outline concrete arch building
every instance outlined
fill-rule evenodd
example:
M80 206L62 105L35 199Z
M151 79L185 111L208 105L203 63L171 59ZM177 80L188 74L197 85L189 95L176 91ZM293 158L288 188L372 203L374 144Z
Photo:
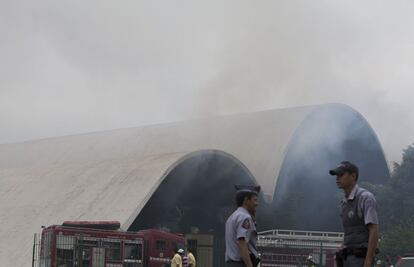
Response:
M382 149L374 132L362 116L350 107L340 104L302 107L225 116L199 120L156 125L47 139L14 144L0 145L0 259L3 266L30 266L33 233L39 231L41 225L59 224L65 220L119 220L123 228L132 230L147 226L158 227L160 223L168 222L170 228L185 229L193 224L192 220L199 217L197 209L205 211L207 225L199 227L219 232L220 225L231 210L234 183L257 183L262 186L263 200L267 203L263 208L264 220L268 226L274 223L273 210L279 194L283 196L290 187L289 181L298 176L297 170L309 177L322 174L309 171L316 167L324 172L343 157L357 162L368 181L383 182L389 177L389 171ZM151 207L165 207L165 211L175 208L167 203L189 203L193 204L177 208L180 219L174 222L163 216L167 211L153 215Z

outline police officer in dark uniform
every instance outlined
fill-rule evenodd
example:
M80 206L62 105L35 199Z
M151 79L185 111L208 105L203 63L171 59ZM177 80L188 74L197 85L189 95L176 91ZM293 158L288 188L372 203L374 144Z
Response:
M257 235L255 218L256 212L256 208L258 204L258 195L260 190L260 186L236 185L236 201L238 208L231 215L226 222L225 230L226 250L225 254L226 266L231 267L239 267L243 266L248 267L256 267L260 261L256 245L257 241Z
M371 267L379 236L377 206L375 198L372 193L358 186L357 183L359 172L358 167L349 161L342 162L333 169L328 172L332 175L336 177L336 181L338 188L343 189L345 194L341 204L341 215L344 232L344 242L342 250L337 253L337 265L348 267Z

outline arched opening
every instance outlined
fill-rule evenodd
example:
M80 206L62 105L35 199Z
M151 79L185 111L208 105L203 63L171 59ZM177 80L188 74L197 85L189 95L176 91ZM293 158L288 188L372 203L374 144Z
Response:
M135 230L152 228L165 229L172 232L208 234L214 236L213 252L214 258L213 266L222 266L224 259L224 225L227 218L236 208L234 184L256 184L252 175L242 163L232 156L224 152L215 150L209 150L195 152L188 155L172 168L128 230Z
M339 204L343 194L336 186L335 177L328 175L328 170L341 161L348 160L357 164L360 170L359 184L364 186L368 183L378 184L386 181L390 175L389 169L381 146L374 132L365 119L357 112L348 106L336 104L322 106L310 114L297 129L289 144L279 175L271 210L275 210L271 223L278 228L331 231L342 231L339 216Z
M360 168L360 184L364 187L364 182L383 183L389 178L389 170L382 149L374 132L364 118L356 111L345 105L332 104L318 107L306 117L289 141L278 177L273 201L267 205L261 196L257 216L259 231L270 229L290 229L328 231L341 231L338 206L343 193L336 188L335 179L328 174L328 170L343 160L354 161ZM234 157L222 151L206 150L191 153L171 167L163 181L131 225L129 230L156 228L167 229L172 232L209 234L214 237L214 259L213 266L222 266L224 255L224 224L227 218L236 207L234 199L234 184L254 184L255 179L246 167Z

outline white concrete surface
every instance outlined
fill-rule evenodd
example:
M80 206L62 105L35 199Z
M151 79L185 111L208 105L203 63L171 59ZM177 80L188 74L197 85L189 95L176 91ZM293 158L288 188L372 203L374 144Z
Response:
M158 186L169 169L188 153L203 149L215 149L225 151L238 159L246 166L261 185L268 200L272 197L281 165L291 136L305 118L318 107L304 107L298 108L268 111L211 118L197 121L190 121L55 138L15 144L0 145L0 266L30 266L32 249L33 233L39 232L41 225L59 224L66 220L119 220L124 228L128 227ZM352 109L342 105L331 105L336 109Z

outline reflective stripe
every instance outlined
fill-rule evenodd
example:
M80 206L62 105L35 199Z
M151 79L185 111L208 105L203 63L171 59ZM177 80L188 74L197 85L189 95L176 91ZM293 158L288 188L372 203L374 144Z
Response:
M163 262L170 262L170 259L168 258L150 257L149 259L150 261Z

